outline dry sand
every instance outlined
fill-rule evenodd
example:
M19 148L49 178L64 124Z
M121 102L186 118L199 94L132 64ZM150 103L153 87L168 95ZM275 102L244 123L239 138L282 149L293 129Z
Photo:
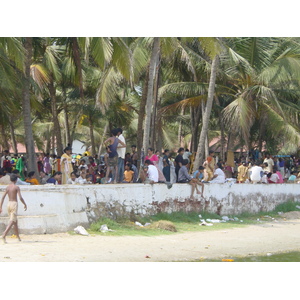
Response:
M0 262L161 262L190 261L211 258L225 258L291 251L300 251L300 219L289 219L299 216L291 213L286 215L286 220L259 223L241 228L235 228L223 230L196 232L190 232L148 237L142 236L102 236L96 235L84 236L65 233L38 235L21 235L22 242L18 242L16 238L7 236L7 244L0 244Z

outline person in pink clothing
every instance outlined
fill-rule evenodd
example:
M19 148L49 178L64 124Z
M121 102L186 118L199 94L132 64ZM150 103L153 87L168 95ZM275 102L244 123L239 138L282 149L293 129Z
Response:
M150 160L150 161L158 163L159 159L157 155L153 153L155 152L153 150L152 148L148 148L148 154L145 158L145 162L146 160Z
M152 148L148 148L148 154L145 158L145 161L149 160L149 162L150 160L157 169L159 174L159 182L166 182L166 179L162 172L158 167L159 158L158 157L154 152Z
M278 174L279 179L277 183L284 183L284 181L281 173L278 169L276 172L277 176Z

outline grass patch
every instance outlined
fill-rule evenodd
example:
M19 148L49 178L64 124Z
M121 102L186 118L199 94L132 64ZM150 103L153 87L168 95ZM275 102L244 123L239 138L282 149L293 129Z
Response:
M186 212L160 213L152 216L142 217L137 217L138 222L142 224L150 223L153 224L160 221L167 221L172 223L175 227L177 232L201 231L214 230L224 230L236 227L241 227L253 224L257 224L257 218L261 222L265 221L266 222L270 221L272 217L281 218L278 212L300 211L296 206L300 206L299 202L288 201L277 206L273 211L267 212L262 212L255 214L245 212L239 215L229 216L228 217L233 219L235 217L239 219L235 221L228 221L225 223L214 223L213 226L199 226L200 222L199 213L195 212L185 213ZM174 234L174 232L150 225L148 226L141 227L132 222L128 219L120 219L116 221L108 218L101 218L95 223L93 223L87 231L91 234L115 236L133 235L150 236ZM220 215L206 212L201 212L201 219L221 219ZM110 229L114 231L105 232L105 233L100 232L99 230L104 223Z

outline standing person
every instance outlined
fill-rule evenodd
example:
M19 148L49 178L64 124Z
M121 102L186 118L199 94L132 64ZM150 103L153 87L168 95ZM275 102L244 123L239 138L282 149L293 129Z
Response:
M119 183L123 181L124 171L124 163L126 150L126 142L124 137L122 133L123 133L122 129L121 128L117 128L117 136L120 142L121 141L125 146L119 146L117 147L118 159L118 165L117 182L119 182Z
M279 158L279 171L281 174L282 178L284 178L285 174L285 161L281 158Z
M132 145L131 148L132 152L131 153L132 164L133 164L137 167L138 158L138 154L136 150L136 145Z
M188 159L188 160L190 164L190 156L193 154L188 150L190 149L185 149L185 150L183 154L183 159Z
M182 167L179 170L178 179L178 183L188 183L192 186L191 195L190 197L193 199L194 197L194 191L196 190L198 195L199 193L203 198L204 184L197 179L188 174L188 166L189 162L188 159L184 159L182 163ZM198 188L198 184L199 185L202 187L202 191L200 192Z
M108 154L108 158L107 159L109 168L107 168L106 177L106 182L108 181L108 177L110 173L111 170L114 182L115 183L117 182L118 166L118 154L117 150L118 144L121 144L125 149L126 145L124 143L117 138L118 133L118 129L113 129L111 133L112 133L112 136L105 141L104 144L110 143L108 147L107 145Z
M170 166L169 157L170 151L167 149L164 150L163 161L163 174L165 177L167 182L170 182Z
M71 147L67 147L64 149L64 153L61 157L61 161L60 162L61 166L62 178L62 184L66 184L68 179L70 178L70 175L73 171L72 159L71 152L72 154L72 149Z
M268 169L268 173L272 173L273 172L274 162L272 158L271 159L270 154L266 154L266 156L263 162L263 163L267 163L268 164L267 169Z
M50 157L49 153L46 153L43 159L43 171L47 174L51 174L51 170L52 168L50 162Z
M9 155L9 150L4 150L3 152L3 156L1 158L1 168L4 168L4 164L3 166L4 160L9 159L7 160L11 160L11 157Z
M255 162L251 165L253 165L250 172L250 178L252 183L257 184L255 183L260 183L264 172L263 171L262 167L259 166L257 162Z
M16 164L16 170L18 170L20 175L21 180L24 181L25 181L25 174L24 176L25 168L24 162L25 160L25 156L24 158L23 156L19 158Z
M212 150L210 150L209 153L209 155L203 165L205 169L207 177L206 179L205 177L205 181L209 181L213 179L215 167L215 160L214 156L215 152Z
M96 181L95 175L96 175L97 166L95 162L93 157L91 155L89 158L88 170L90 175L92 175L92 182L95 183Z
M24 205L24 210L26 211L27 210L27 206L21 194L20 188L16 185L17 180L17 176L13 173L10 178L11 180L11 184L7 186L7 187L3 196L1 200L0 209L0 213L2 213L2 205L7 194L9 198L7 209L8 209L9 223L4 232L3 231L2 239L4 243L8 243L6 241L6 235L13 225L15 230L15 235L16 235L19 241L21 241L18 230L17 218L18 202L17 196L19 196L20 200Z
M183 149L182 147L178 149L178 154L175 159L175 168L176 178L176 182L178 182L178 177L179 169L181 168L183 160L184 148Z
M51 154L49 161L50 161L51 169L51 174L48 175L53 175L55 172L60 171L60 165L58 170L57 158L56 154Z
M248 178L248 166L246 162L244 160L241 165L238 167L238 171L237 182L240 183L244 183Z

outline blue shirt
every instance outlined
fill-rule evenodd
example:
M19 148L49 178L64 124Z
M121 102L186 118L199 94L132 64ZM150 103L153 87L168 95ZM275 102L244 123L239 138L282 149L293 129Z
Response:
M200 180L202 180L204 177L203 173L198 172L200 171L198 170L196 170L193 174L193 178L197 178L198 173L200 173L198 178Z

